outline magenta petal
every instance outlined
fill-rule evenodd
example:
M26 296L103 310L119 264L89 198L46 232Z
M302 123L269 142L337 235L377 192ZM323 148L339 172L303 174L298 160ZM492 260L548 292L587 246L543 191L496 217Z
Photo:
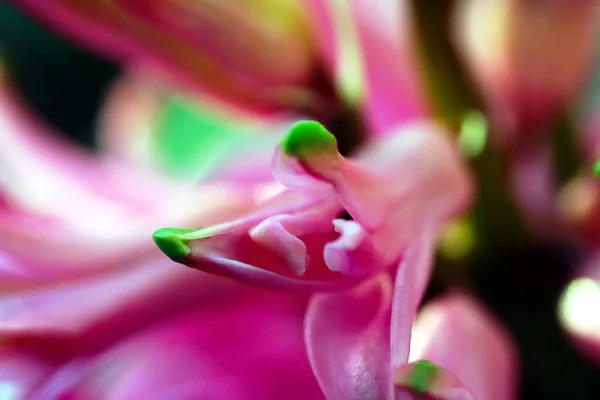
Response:
M395 370L408 361L412 328L416 315L430 276L435 248L435 232L429 229L414 238L409 245L404 254L396 275L391 320L391 358L392 366Z
M389 318L391 295L391 283L387 274L382 274L349 291L335 294L317 294L312 297L306 316L305 329L305 339L311 364L322 389L328 399L362 400L369 399L392 399L390 367Z
M46 398L109 399L246 399L250 400L291 399L321 399L322 395L308 363L302 336L304 302L302 298L253 291L242 301L182 314L121 342L91 360L76 384L62 389L59 393L48 393Z
M411 346L411 359L426 359L452 372L477 399L494 400L513 400L516 395L516 383L518 370L516 350L508 333L476 300L467 294L453 293L427 304L420 313L415 324Z

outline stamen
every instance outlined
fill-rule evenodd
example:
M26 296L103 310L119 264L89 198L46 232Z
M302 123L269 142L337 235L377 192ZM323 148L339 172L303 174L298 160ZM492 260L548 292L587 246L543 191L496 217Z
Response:
M179 263L185 263L192 250L187 246L188 240L182 235L196 231L196 229L186 228L162 228L154 232L153 239L156 244L160 249L166 255L172 260Z

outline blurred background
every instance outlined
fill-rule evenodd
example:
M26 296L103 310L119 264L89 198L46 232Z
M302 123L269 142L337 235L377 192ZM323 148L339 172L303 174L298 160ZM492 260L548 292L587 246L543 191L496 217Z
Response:
M576 253L564 245L515 248L507 249L500 245L490 254L479 260L469 279L471 287L510 328L518 343L522 361L522 376L521 399L600 399L600 369L578 354L571 346L566 336L559 328L556 313L556 304L577 262ZM119 67L69 44L12 6L0 1L0 55L8 65L15 84L31 105L50 125L83 146L93 149L95 144L94 133L97 113L109 86L119 75ZM430 293L438 291L434 282Z

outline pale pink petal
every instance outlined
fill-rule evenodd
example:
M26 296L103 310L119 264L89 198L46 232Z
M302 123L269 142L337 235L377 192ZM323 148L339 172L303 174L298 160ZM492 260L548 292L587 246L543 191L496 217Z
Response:
M328 399L369 400L393 399L390 362L389 324L392 289L389 277L385 274L381 274L376 277L349 291L333 294L317 294L312 297L306 316L305 339L311 364L322 389Z
M188 270L169 268L169 262L160 259L149 262L124 262L120 270L114 268L77 278L45 283L29 282L4 288L0 297L0 330L3 336L70 337L77 337L82 340L106 340L145 321L155 319L194 300L211 298L215 301L221 298L236 298L235 291L242 293L233 282L208 275L195 274Z
M415 235L405 252L401 263L396 274L391 319L391 358L392 368L396 370L408 361L412 327L420 304L428 283L431 271L435 249L435 232L430 228L424 227L423 231Z
M412 360L425 359L453 373L478 400L511 400L515 398L518 370L516 350L509 335L503 326L469 295L460 293L453 293L427 304L419 314L414 328L410 354Z

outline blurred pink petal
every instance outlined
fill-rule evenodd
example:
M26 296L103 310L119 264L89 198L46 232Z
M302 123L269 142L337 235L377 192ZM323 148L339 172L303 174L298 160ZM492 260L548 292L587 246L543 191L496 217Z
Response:
M37 394L40 398L121 399L147 398L276 399L285 397L291 399L322 398L306 357L301 330L304 300L292 297L257 292L243 301L217 307L208 307L201 311L183 313L145 331L137 333L91 357L83 355L69 363L44 382Z
M455 146L439 127L424 124L409 127L386 140L366 148L356 161L343 158L337 151L335 138L318 123L304 121L294 125L275 153L274 174L289 189L259 206L256 210L241 219L193 231L166 228L155 233L155 241L170 258L197 269L232 277L238 280L270 287L281 285L289 288L294 282L300 287L312 289L356 283L356 278L368 277L393 265L416 232L427 226L437 226L463 209L469 201L472 189L469 176ZM335 217L345 211L353 218L353 222L345 222ZM418 172L396 180L396 173L404 170Z
M532 135L547 130L546 124L550 123L559 111L569 103L581 88L591 66L599 14L598 3L593 1L538 1L534 2L513 0L494 1L465 0L461 2L458 9L455 28L458 46L469 63L491 106L495 122L501 125L506 133ZM514 141L515 137L505 138Z
M363 0L352 0L348 2L312 0L308 3L314 19L321 50L327 63L334 74L335 81L342 96L351 103L363 107L369 126L369 131L376 135L383 135L388 133L399 124L424 117L427 112L418 79L413 52L408 14L405 2L387 0L375 2Z
M425 228L407 248L397 272L392 303L391 326L391 358L392 368L395 370L408 362L412 331L412 326L429 281L435 249L435 231Z
M0 398L7 399L30 399L34 392L47 377L51 375L56 367L56 363L40 354L16 347L4 346L0 350Z
M46 2L27 0L14 0L64 35L88 48L130 63L150 61L164 67L183 82L223 100L254 109L271 108L289 100L288 87L304 84L308 81L313 65L312 39L302 4L296 1L260 0L249 2L231 1L215 3L210 1L183 2L174 0L150 2L142 7L134 0L89 1L84 4L71 0L53 0Z
M411 360L425 359L453 373L478 400L510 400L515 398L518 372L516 350L506 330L473 298L466 294L453 293L428 303L420 312L415 323L410 352Z

